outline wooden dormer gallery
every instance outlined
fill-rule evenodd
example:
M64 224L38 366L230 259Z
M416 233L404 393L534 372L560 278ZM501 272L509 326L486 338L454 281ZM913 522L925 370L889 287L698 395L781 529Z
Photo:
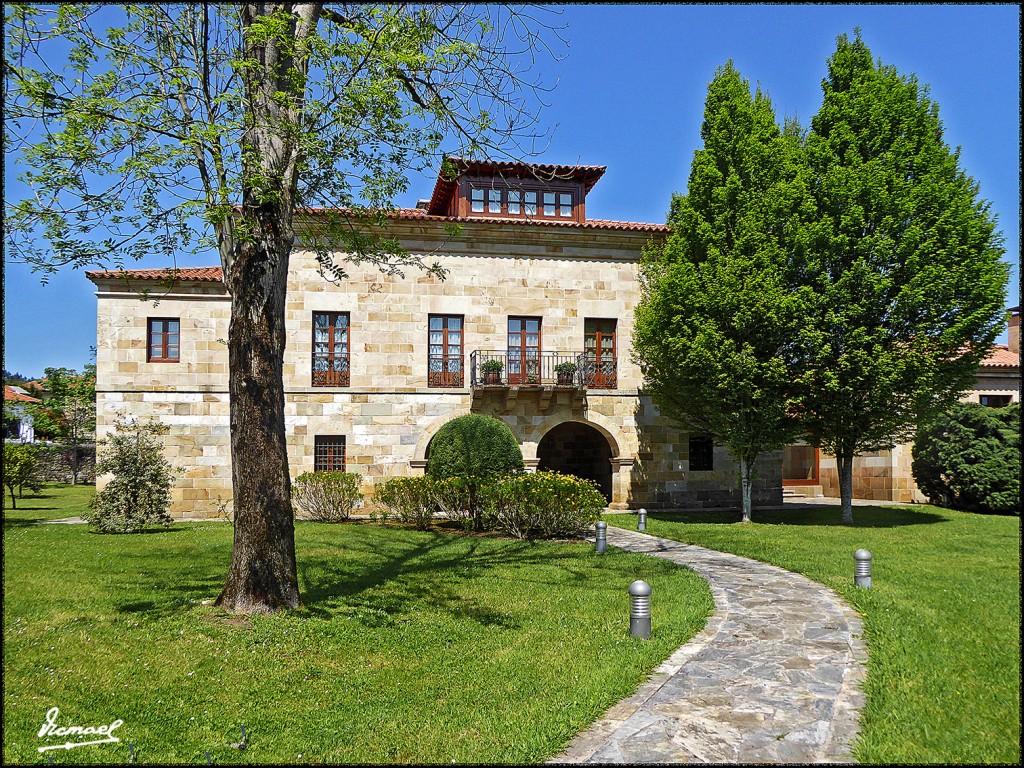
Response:
M430 200L419 206L431 215L511 220L526 219L582 223L586 221L585 197L607 169L603 166L568 166L487 161L469 161L459 158L448 158L435 186Z

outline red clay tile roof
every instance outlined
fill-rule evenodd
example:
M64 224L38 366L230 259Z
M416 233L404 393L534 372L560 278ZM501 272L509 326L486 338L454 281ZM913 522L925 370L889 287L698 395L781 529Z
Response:
M10 386L4 385L4 400L8 401L38 403L42 402L39 399L17 392Z
M1006 368L1019 367L1020 363L1020 357L1018 353L1011 352L1007 345L996 344L989 353L982 363L982 367Z
M101 279L166 280L171 279L186 281L222 281L222 271L220 267L184 267L175 269L169 268L125 270L87 271L85 276L93 281Z
M481 216L463 217L430 214L419 208L399 208L385 214L388 218L429 221L443 223L479 223L568 228L573 229L587 229L656 232L668 233L670 229L667 225L638 222L629 222L594 219L589 219L584 222L536 219L488 217ZM335 209L307 207L304 212L313 214Z
M440 171L427 210L433 214L439 214L446 210L457 185L459 177L468 174L491 176L526 178L542 180L571 180L584 183L584 196L588 193L605 172L606 166L561 165L503 161L470 161L462 158L449 156L445 159L455 164L458 169L458 176L452 179L445 178Z

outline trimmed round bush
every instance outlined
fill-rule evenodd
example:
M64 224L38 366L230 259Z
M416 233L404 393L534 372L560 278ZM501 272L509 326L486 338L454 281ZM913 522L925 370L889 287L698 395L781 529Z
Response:
M332 522L347 521L355 508L361 506L363 497L360 488L362 477L359 473L327 472L314 472L300 474L292 483L292 498L313 520L321 522Z
M428 460L427 475L439 479L459 479L464 483L466 519L472 521L473 530L482 530L484 526L483 511L480 502L480 487L495 477L523 472L522 452L514 435L506 424L496 418L480 414L468 414L449 421L439 430L432 440Z
M915 481L932 503L959 510L1020 515L1020 405L1015 404L1002 408L993 408L974 403L959 403L947 412L919 428L915 439L912 467Z
M500 478L487 485L481 497L486 523L514 537L523 539L536 538L578 537L600 517L606 503L595 482L555 472L542 471L530 474L512 475Z
M454 419L441 427L431 442L428 460L427 474L439 478L457 477L481 479L522 471L523 467L522 452L512 431L500 419L480 414L468 414Z

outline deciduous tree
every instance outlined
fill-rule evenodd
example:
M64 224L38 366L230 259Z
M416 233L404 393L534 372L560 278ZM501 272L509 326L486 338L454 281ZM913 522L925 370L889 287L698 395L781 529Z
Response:
M57 441L62 452L64 460L72 475L72 484L77 484L83 453L82 446L95 441L96 415L96 373L94 364L88 364L81 373L69 368L46 368L44 373L45 399L40 403L29 406L36 434Z
M124 261L156 252L172 258L187 245L217 248L231 302L228 354L235 542L230 570L217 604L238 611L272 611L299 605L285 436L282 370L285 295L289 258L300 225L304 245L315 250L326 278L344 279L343 251L354 261L370 260L391 271L427 263L406 253L382 230L393 195L406 187L408 173L436 161L446 135L454 136L460 154L528 153L536 136L537 82L528 79L532 58L545 47L540 34L551 29L529 13L488 5L387 5L251 2L239 4L190 4L6 6L5 125L7 149L19 149L31 195L6 207L10 251L42 268ZM295 213L316 205L328 210L298 220Z
M801 332L807 289L800 287L802 219L809 215L805 168L801 163L799 134L794 125L782 132L777 124L769 98L758 89L755 93L730 63L719 69L709 87L701 133L704 147L695 151L686 194L674 196L668 219L673 231L663 246L647 248L641 270L642 299L636 310L633 342L635 359L644 373L645 387L670 418L713 436L740 463L744 521L750 520L752 475L759 454L784 446L800 432L791 392L801 358Z
M852 41L842 34L823 81L823 104L812 120L807 146L817 205L809 278L818 301L806 320L813 335L808 371L803 378L802 415L810 440L837 457L844 523L852 523L852 468L854 456L909 440L916 424L953 403L971 385L979 364L1002 328L1007 267L1002 261L1001 236L977 185L960 167L959 152L946 145L937 105L914 76L903 76L893 67L875 61L858 32Z

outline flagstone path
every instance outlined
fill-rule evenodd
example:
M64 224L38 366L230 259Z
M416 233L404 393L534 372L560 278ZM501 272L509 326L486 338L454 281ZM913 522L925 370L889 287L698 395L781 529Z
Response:
M634 695L613 706L602 719L581 734L551 763L771 763L854 762L850 750L863 700L861 689L867 658L860 617L832 591L800 575L753 560L611 527L607 531L609 545L666 559L690 567L708 581L717 607L704 630L675 652ZM653 631L657 631L657 591L652 584Z

